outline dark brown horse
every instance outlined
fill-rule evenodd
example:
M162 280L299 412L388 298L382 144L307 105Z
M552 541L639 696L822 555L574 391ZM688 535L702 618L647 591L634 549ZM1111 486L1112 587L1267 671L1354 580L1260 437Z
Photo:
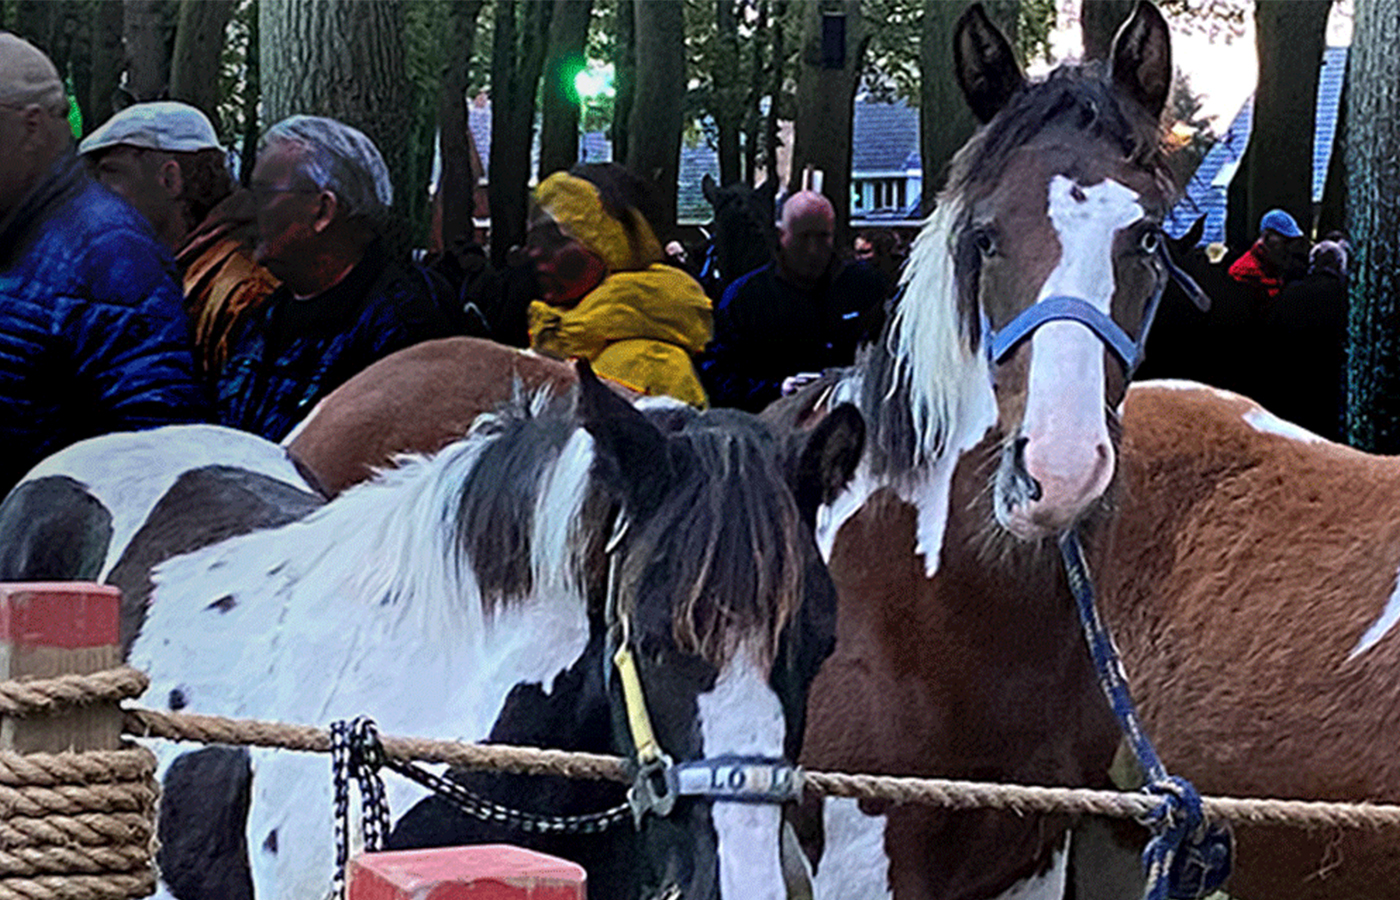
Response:
M955 43L960 84L984 126L954 161L948 187L914 247L887 331L854 367L772 413L798 423L839 399L858 402L870 430L854 484L823 512L820 534L840 596L837 649L814 683L803 761L812 768L1104 787L1119 735L1095 680L1052 538L1070 527L1092 530L1109 513L1118 454L1116 416L1153 304L1169 276L1159 224L1174 193L1159 148L1159 122L1172 73L1167 25L1155 8L1140 3L1105 64L1062 67L1037 84L1024 81L1008 43L976 5L960 21ZM882 806L837 800L802 823L821 897L989 898L1017 889L1017 897L1061 895L1069 822L1061 817Z

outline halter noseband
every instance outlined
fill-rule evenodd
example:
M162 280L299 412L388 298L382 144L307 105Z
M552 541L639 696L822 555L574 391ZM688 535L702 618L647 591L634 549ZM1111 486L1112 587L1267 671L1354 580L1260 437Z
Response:
M989 360L993 367L1005 361L1019 344L1047 322L1061 320L1075 321L1086 326L1101 339L1123 368L1126 379L1130 380L1145 356L1146 342L1166 285L1166 278L1159 281L1144 310L1141 326L1136 341L1110 317L1082 298L1064 295L1056 295L1037 302L1021 312L999 330L994 330L984 318L985 339ZM1178 283L1196 306L1204 311L1209 308L1209 299L1191 277L1174 263L1163 240L1156 254L1162 263L1166 276Z
M710 801L781 803L801 799L802 771L783 758L729 754L676 763L659 746L652 728L639 673L630 646L630 620L620 612L618 571L620 556L618 549L630 525L625 513L620 513L604 550L608 559L608 584L605 610L609 649L617 648L604 657L605 684L613 667L617 672L637 769L627 796L637 828L649 812L664 817L672 812L677 796L707 797Z

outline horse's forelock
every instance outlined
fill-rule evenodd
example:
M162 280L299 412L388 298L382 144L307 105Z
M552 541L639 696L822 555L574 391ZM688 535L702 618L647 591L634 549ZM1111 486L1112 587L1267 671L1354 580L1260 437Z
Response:
M679 650L695 654L720 667L746 642L755 648L767 666L775 659L781 634L802 602L804 562L800 516L768 447L751 435L724 428L689 428L673 439L689 443L691 465L649 521L631 523L635 530L622 572L624 594L635 604L643 578L655 577L655 565L665 566L666 589L652 596L669 597L672 636Z
M1012 153L1052 129L1062 128L1075 131L1087 139L1105 142L1116 148L1126 160L1149 171L1168 194L1172 187L1163 151L1161 123L1116 88L1101 60L1079 65L1064 65L1051 72L1045 79L1027 84L1011 98L1006 107L957 153L951 165L947 193L965 198L976 196L992 186L1005 169Z

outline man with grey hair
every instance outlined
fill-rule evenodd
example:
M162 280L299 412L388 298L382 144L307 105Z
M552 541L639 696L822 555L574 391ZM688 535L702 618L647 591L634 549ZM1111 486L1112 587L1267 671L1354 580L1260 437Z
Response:
M425 270L400 265L390 259L379 234L393 198L388 171L378 150L365 134L331 118L296 115L273 126L266 134L251 179L258 233L254 258L284 282L242 327L218 382L219 421L279 441L329 392L377 359L424 340L447 336L458 330L444 304L449 290Z
M279 282L252 258L256 229L251 193L236 187L228 171L227 156L209 119L197 108L175 100L133 104L117 113L81 141L78 150L97 180L127 201L150 222L160 240L175 254L188 313L193 321L196 362L211 382L227 358L229 340L245 317L265 301Z
M73 151L67 100L56 69L41 51L13 34L0 32L0 443L6 447L0 467L0 495L9 490L33 464L70 443L99 434L205 419L209 411L205 395L196 381L189 346L189 325L173 275L174 262L133 208L90 180Z

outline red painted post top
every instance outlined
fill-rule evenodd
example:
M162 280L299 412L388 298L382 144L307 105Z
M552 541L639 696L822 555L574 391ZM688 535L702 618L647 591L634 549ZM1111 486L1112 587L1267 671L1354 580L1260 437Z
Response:
M68 649L81 649L116 645L119 640L118 631L120 592L116 587L87 582L0 582L0 643L14 647L46 647Z
M347 873L347 900L586 900L586 874L581 866L555 857L508 845L480 845L361 854L350 861Z

